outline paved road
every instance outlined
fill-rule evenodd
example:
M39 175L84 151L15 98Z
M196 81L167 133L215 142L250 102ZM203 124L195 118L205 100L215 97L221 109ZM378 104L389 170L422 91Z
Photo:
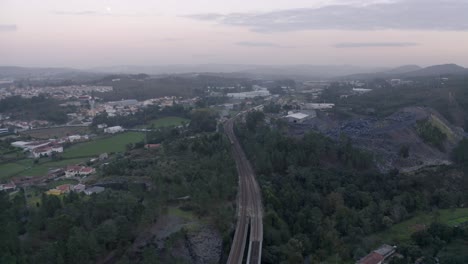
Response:
M224 128L225 132L231 141L233 156L235 160L239 176L239 183L238 204L237 213L238 219L235 233L227 264L241 264L244 257L246 244L248 239L247 263L259 264L261 259L263 236L262 209L261 194L260 189L255 177L252 167L240 145L234 133L233 128L234 119L230 119L225 123ZM250 227L250 237L247 239L249 227Z

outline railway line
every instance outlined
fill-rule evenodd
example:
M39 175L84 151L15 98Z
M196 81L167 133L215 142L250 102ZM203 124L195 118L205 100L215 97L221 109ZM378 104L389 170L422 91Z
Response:
M262 223L263 212L260 188L255 178L255 175L251 165L247 158L234 133L233 127L235 117L225 122L224 130L231 142L233 155L239 176L239 190L238 194L237 219L236 229L227 263L230 264L239 264L243 263L246 245L248 245L248 249L246 263L259 264L261 259L263 236L263 221Z

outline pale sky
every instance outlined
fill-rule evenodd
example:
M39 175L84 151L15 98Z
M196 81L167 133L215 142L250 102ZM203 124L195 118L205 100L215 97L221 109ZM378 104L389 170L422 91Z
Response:
M433 64L452 63L468 66L468 0L253 0L18 0L0 0L0 65L87 67L122 65L200 64L211 63L234 64L312 64L319 65L346 64L370 66L394 66L406 64L418 64L424 66Z

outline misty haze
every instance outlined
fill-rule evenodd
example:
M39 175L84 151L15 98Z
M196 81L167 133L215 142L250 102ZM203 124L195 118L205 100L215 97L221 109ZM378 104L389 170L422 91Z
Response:
M468 2L464 0L245 0L136 1L120 0L44 1L0 0L0 263L11 264L130 264L170 263L287 264L468 264L468 107Z

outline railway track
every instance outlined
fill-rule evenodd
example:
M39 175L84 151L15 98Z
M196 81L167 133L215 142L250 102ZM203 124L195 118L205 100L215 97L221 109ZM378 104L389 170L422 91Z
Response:
M263 221L262 223L263 212L260 189L255 177L253 169L237 139L234 133L233 127L234 123L234 118L227 121L224 126L224 130L231 142L233 156L235 160L239 178L239 190L238 194L237 219L236 229L227 263L230 264L242 264L244 258L246 246L248 242L248 249L246 263L259 264L261 259L263 236ZM247 235L250 227L250 236Z

